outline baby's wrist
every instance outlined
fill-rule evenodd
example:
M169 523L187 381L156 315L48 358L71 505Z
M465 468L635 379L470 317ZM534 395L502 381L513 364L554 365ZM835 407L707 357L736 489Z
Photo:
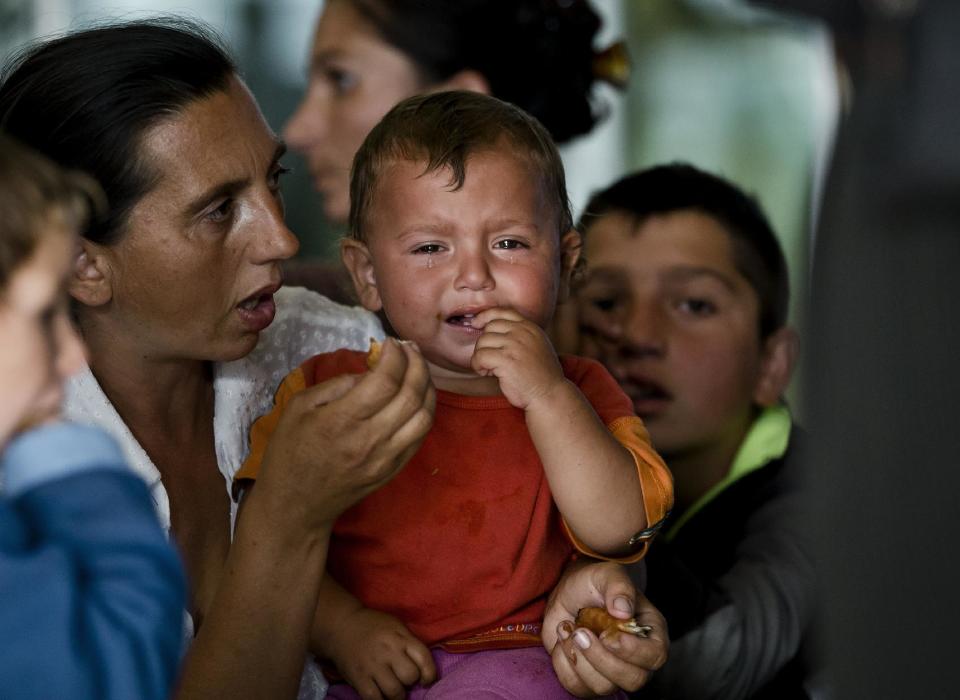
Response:
M553 411L562 410L572 398L576 398L575 393L579 392L575 385L562 375L556 380L536 393L527 404L525 412L535 414L542 411Z

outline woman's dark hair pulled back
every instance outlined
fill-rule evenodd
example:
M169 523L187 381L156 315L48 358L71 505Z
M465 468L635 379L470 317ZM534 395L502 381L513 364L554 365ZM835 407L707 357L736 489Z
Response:
M145 131L182 111L190 103L225 89L237 69L212 30L192 21L176 18L157 19L99 26L26 47L6 65L0 77L0 128L62 166L87 172L101 184L109 202L108 210L91 225L85 235L95 242L109 244L119 237L131 209L151 187L156 176L140 150Z
M545 126L557 143L564 143L591 130L605 113L594 97L594 39L601 25L600 18L586 0L348 0L387 42L408 56L418 67L424 82L440 82L465 69L474 69L486 78L493 96L516 105L535 117Z

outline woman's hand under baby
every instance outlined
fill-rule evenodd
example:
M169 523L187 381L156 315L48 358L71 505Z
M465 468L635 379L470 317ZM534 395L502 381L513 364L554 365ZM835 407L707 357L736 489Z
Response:
M549 397L556 388L567 383L553 347L544 330L512 309L498 307L485 310L475 316L472 326L483 330L475 346L471 366L478 374L497 377L503 394L513 406L527 411L534 403Z

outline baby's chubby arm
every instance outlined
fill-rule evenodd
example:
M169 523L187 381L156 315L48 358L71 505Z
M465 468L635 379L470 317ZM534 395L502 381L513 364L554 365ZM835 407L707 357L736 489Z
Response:
M420 683L427 685L436 680L436 669L429 649L419 640L397 619L391 615L367 608L327 574L322 581L317 610L311 632L310 649L319 657L329 659L344 678L364 700L379 700L383 698L406 697L406 687Z
M555 352L544 330L512 309L496 308L487 310L474 317L473 325L484 329L475 346L472 368L479 373L498 377L502 394L515 406L524 410L529 431L542 462L557 506L572 531L586 546L603 555L616 556L629 554L628 539L647 526L641 485L633 455L615 439L578 388L565 377Z

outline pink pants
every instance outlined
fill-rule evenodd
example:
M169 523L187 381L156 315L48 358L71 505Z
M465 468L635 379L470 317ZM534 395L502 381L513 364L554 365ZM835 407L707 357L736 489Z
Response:
M438 649L431 650L437 668L438 680L428 687L416 686L408 691L408 700L564 700L576 697L567 692L559 682L553 669L551 658L541 646L517 649L484 651L465 653L451 653ZM356 700L360 697L348 684L337 684L330 687L327 697L336 700ZM614 698L626 698L626 694L618 693Z

